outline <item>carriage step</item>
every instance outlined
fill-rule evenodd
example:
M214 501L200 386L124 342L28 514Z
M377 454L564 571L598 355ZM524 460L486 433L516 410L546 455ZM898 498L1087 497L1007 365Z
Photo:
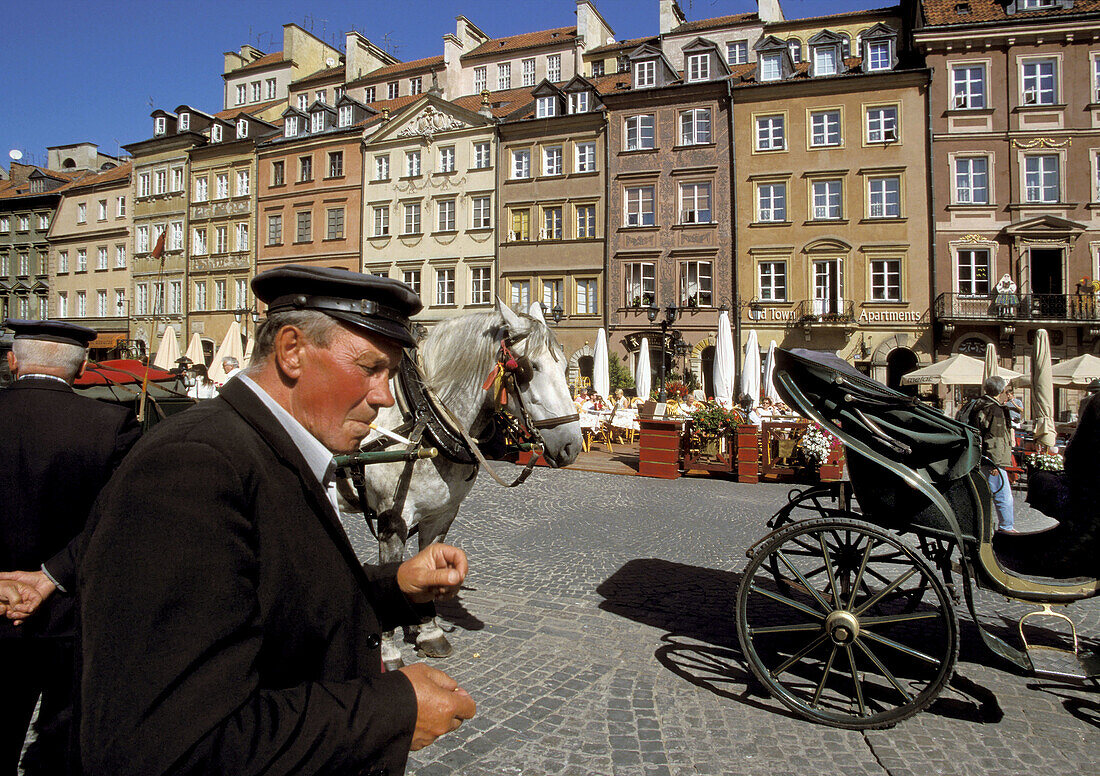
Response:
M1100 677L1100 656L1088 652L1078 655L1070 650L1052 647L1031 645L1027 651L1033 666L1033 671L1038 676L1083 681Z

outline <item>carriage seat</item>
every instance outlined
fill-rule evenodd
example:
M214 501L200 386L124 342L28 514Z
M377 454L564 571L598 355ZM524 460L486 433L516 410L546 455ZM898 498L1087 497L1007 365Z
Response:
M1074 586L1084 584L1098 577L1097 560L1100 555L1096 534L1084 535L1072 520L1065 520L1057 525L1040 531L1012 534L996 534L993 538L993 550L1001 566L1026 580L1041 584Z

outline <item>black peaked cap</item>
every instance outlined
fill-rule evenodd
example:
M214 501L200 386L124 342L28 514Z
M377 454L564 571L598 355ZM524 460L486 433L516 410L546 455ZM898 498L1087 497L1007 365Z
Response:
M62 321L14 319L8 319L4 322L6 327L15 331L14 340L26 339L76 345L85 349L96 338L97 334L96 330L79 325Z

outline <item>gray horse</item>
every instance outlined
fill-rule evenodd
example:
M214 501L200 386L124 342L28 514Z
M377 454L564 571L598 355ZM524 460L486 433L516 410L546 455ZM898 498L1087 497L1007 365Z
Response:
M484 389L487 376L497 369L503 341L511 355L524 363L514 384L519 389L507 391L507 410L517 419L525 416L533 422L548 421L553 425L540 429L546 461L555 467L573 463L583 444L578 420L561 421L576 414L566 380L566 361L560 344L543 321L514 312L500 302L496 310L458 317L437 324L418 346L426 382L461 424L476 438L483 431L499 406L496 391ZM403 560L407 538L415 531L420 549L445 538L461 503L473 486L479 467L460 463L442 457L407 463L375 464L365 467L367 504L378 516L379 561L384 564ZM437 621L427 620L416 631L417 650L430 657L445 657L453 651ZM390 669L403 665L397 637L391 631L382 642L383 659ZM376 423L391 430L405 422L399 407L381 409ZM364 444L379 438L375 431Z

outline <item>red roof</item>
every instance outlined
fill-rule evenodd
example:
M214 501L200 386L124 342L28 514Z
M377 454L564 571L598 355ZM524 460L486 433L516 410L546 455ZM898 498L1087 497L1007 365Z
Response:
M571 46L577 35L577 30L575 26L521 34L489 40L460 58L464 60L489 56L494 56L501 53L525 49L542 47L554 44L567 44Z
M214 114L214 117L220 119L227 121L232 120L243 114L250 114L257 113L286 101L277 99L252 105L235 107Z
M332 78L343 78L344 72L344 67L342 64L330 68L326 68L306 76L291 83L291 88L300 85L314 82L315 81L323 81Z
M440 55L386 66L369 72L349 83L348 88L407 74L411 74L416 71L427 72L433 69L438 69L444 66L444 57Z
M1091 14L1100 11L1100 0L1074 0L1073 8L1053 7L1030 10L1018 10L1012 15L1007 14L1005 3L992 0L922 0L922 10L925 22L929 26L967 25L985 22L1011 22L1024 23L1037 18L1087 14Z
M90 362L84 374L73 382L75 386L82 387L96 385L119 384L134 384L144 382L147 373L149 381L175 380L176 376L169 372L153 367L145 367L140 361L132 359L119 359L94 363Z
M632 50L645 43L659 43L659 37L655 36L638 38L626 40L598 47L586 52L584 56L588 56L629 49Z
M670 34L676 35L709 29L737 25L759 21L758 14L751 12L687 22L672 30Z
M30 179L0 188L0 199L12 199L27 196L37 196L61 193L72 187L78 182L89 176L95 176L97 172L84 170L72 171L56 171L36 166L34 167L46 176L56 180L64 181L63 185L46 191L32 193Z
M74 189L102 185L118 181L124 181L129 177L132 167L132 163L128 161L116 167L95 174L90 177L84 178L65 187L67 189Z
M283 62L284 60L283 52L281 51L265 55L236 69L225 75L229 75L245 71L262 68L271 65Z

